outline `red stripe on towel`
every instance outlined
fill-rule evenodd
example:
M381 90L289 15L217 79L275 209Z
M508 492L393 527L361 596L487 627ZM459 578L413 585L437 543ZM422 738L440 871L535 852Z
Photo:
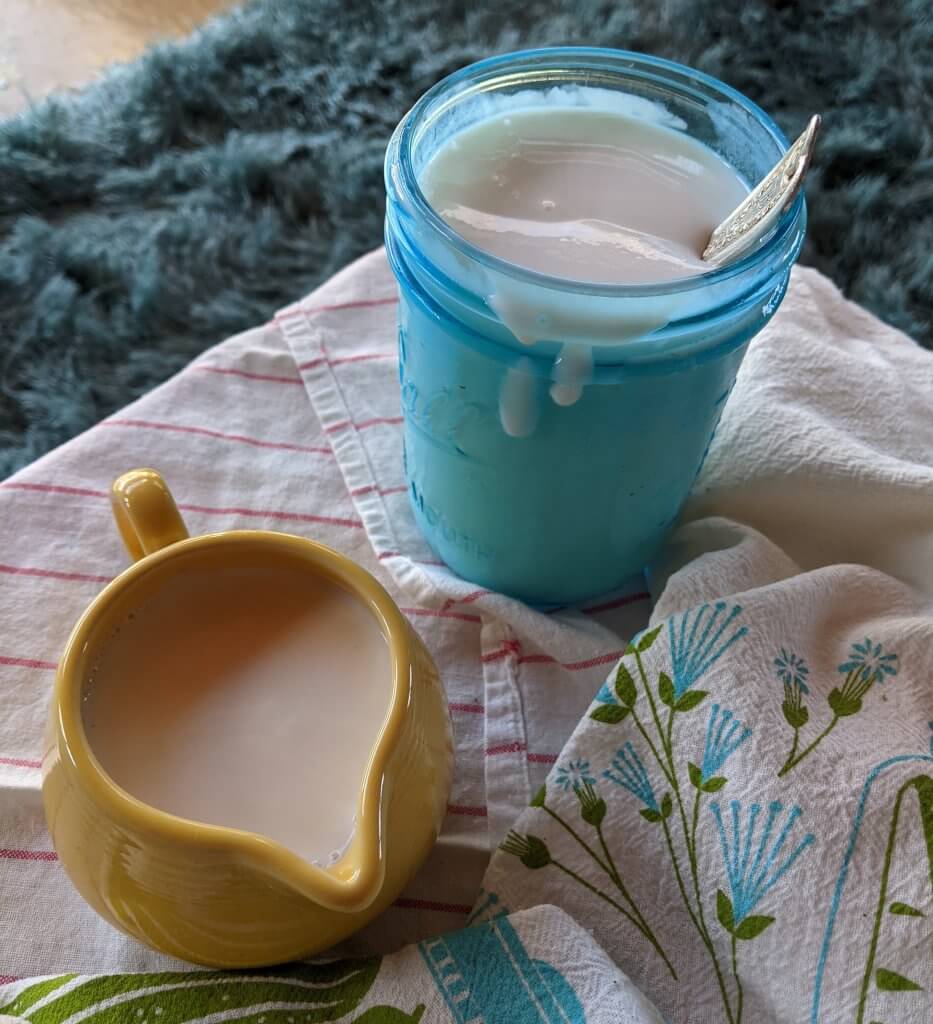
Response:
M485 753L486 757L526 752L526 744L520 741L512 741L514 742L486 748Z
M320 356L297 365L300 371L308 370L323 364L327 364L332 367L347 364L396 358L396 352L382 352L360 353L352 355L335 357Z
M108 576L69 572L32 567L9 566L0 564L0 573L47 578L69 581L104 583L110 583L113 577Z
M508 641L495 651L482 655L480 659L482 663L491 663L505 658L511 654L520 654L521 650L521 644L517 641Z
M482 623L480 616L435 609L403 608L400 610L407 615L420 616L451 619L474 623Z
M4 656L0 655L0 665L5 665L55 671L58 664L38 659Z
M487 808L484 806L474 806L454 805L448 804L447 809L447 814L455 816L482 817L487 817Z
M0 484L0 488L5 489L71 495L85 497L109 498L109 493L92 489L58 485L12 481L7 481Z
M368 485L354 489L349 492L352 497L360 497L372 493L377 493L381 496L388 496L399 493L403 493L408 490L405 485L389 488L379 488L374 485Z
M41 767L41 761L18 758L10 757L4 757L0 756L0 765L4 765L24 768L37 769Z
M496 650L481 656L481 662L489 663L504 659L511 654L519 655L517 659L519 664L555 664L568 671L580 671L606 664L612 663L622 656L623 650L609 652L582 661L565 663L559 662L554 656L542 653L524 654L520 644L516 641L509 641Z
M212 515L237 515L246 517L269 518L287 521L296 521L338 526L362 530L363 524L360 520L343 517L335 517L286 511L242 508L238 507L213 507L179 502L178 508L183 511ZM64 494L109 499L109 494L101 491L57 485L10 482L0 484L1 488Z
M338 423L325 429L325 433L330 434L336 433L351 427L358 431L381 425L397 425L402 423L404 419L400 416L395 417L377 417L367 420L359 422L355 422L351 420L346 420Z
M250 380L303 386L303 382L300 377L291 377L253 372L231 367L224 367L208 365L197 365L191 368L201 372L208 372L220 375L228 375Z
M261 510L232 507L217 508L191 504L178 504L178 508L183 511L215 515L219 514L236 515L247 517L270 518L288 521L296 521L338 526L356 529L363 529L363 524L360 520L341 517L334 517L311 514L271 510Z
M128 419L109 419L99 425L106 427L124 427L193 434L250 445L254 447L329 455L333 456L332 448L321 446L307 446L289 442L280 442L264 440L239 434L232 434L201 427L160 422Z
M398 303L398 295L372 299L355 300L342 303L328 304L303 308L297 308L287 309L276 315L276 320L282 321L322 313L376 307Z

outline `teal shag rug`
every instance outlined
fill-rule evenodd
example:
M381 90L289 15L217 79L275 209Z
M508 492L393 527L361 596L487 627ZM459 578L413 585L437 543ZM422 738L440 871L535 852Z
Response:
M732 84L770 111L791 137L814 111L823 113L824 129L809 184L810 230L803 260L832 277L846 294L929 346L933 340L933 24L929 0L800 0L627 0L615 3L592 0L381 0L265 0L218 19L183 43L162 46L75 96L52 99L0 127L0 478L158 384L208 346L267 317L381 240L383 205L381 170L384 146L398 119L427 87L456 68L490 54L537 45L591 44L645 51L691 64Z

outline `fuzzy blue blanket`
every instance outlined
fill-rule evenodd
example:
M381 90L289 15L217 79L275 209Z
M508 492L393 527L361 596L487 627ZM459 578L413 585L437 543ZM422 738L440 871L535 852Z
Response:
M820 4L777 0L627 0L503 0L479 4L453 0L264 0L217 20L186 42L161 47L74 97L53 100L0 127L0 478L158 383L208 345L263 318L381 240L383 147L398 118L424 89L454 68L491 53L538 44L583 43L643 50L689 63L730 82L772 112L789 135L800 130L809 114L822 111L825 126L809 187L810 233L803 259L832 276L850 296L929 346L933 305L933 25L927 0L826 0Z

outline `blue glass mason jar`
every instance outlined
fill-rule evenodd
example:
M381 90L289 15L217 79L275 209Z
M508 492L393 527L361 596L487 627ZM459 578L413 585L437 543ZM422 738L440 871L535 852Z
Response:
M685 133L718 153L750 186L761 179L787 149L787 140L766 113L733 89L694 69L642 54L595 48L557 48L514 53L485 60L454 73L429 90L398 125L386 155L386 248L400 289L399 336L406 475L415 518L432 547L457 574L535 604L577 602L613 589L650 562L665 542L702 464L749 341L767 323L782 299L805 232L805 205L801 195L762 243L742 259L704 274L655 285L604 285L565 280L522 268L477 248L453 231L428 204L418 178L434 154L457 133L481 120L528 107L595 106L646 118ZM563 404L550 398L555 381L572 389L577 400ZM567 344L592 358L566 360ZM534 344L519 339L532 323Z

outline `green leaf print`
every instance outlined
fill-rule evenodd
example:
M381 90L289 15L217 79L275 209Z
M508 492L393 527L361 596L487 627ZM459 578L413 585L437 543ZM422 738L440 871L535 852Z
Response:
M606 724L617 724L623 721L630 713L631 709L627 707L622 707L614 705L601 705L590 714L591 719Z
M930 881L931 888L933 888L933 779L927 778L917 783L917 791L922 829L927 853L928 876Z
M542 785L534 795L530 803L530 807L540 807L544 805L546 798L546 785Z
M882 991L916 991L922 988L918 984L892 970L876 967L876 960L882 936L885 909L892 865L899 835L899 824L905 799L912 789L916 793L920 824L927 848L930 884L933 888L933 778L924 774L919 774L905 781L897 792L893 804L887 842L882 865L879 890L871 934L870 944L862 979L855 1024L863 1024L872 976L878 989ZM889 909L893 913L909 914L916 909L905 904L892 904Z
M643 634L638 644L637 649L639 653L643 653L651 647L662 630L664 623Z
M689 779L694 788L703 793L709 794L719 792L727 783L727 779L722 776L714 776L704 782L703 778L702 771L697 765L692 762L688 762L688 771Z
M889 910L890 914L915 917L925 917L922 911L906 903L895 901L890 905Z
M340 1020L356 1010L370 989L380 969L380 958L315 965L293 965L245 974L218 972L176 972L117 975L90 979L43 1004L34 1013L22 1008L25 1001L32 1005L29 987L3 1011L24 1016L32 1024L56 1024L76 1014L93 1019L94 1024L124 1024L128 1021L157 1020L172 1024L176 1021L189 1019L192 1005L197 1005L199 1017L222 1011L250 1021L252 1008L263 1006L267 1024L284 1024L289 1016L299 1017L304 1024L320 1024Z
M733 909L731 901L727 895L720 889L718 889L716 905L717 907L717 918L724 929L731 934L735 931L735 927Z
M895 992L922 991L922 986L904 976L892 971L881 968L878 968L876 972L876 983L879 991Z
M706 691L692 690L685 694L674 704L673 709L678 712L684 713L692 710L698 706L705 698L708 694Z
M650 944L664 963L673 979L677 979L676 971L664 951L625 883L607 843L601 826L607 810L607 804L596 789L595 779L587 776L588 763L578 760L558 769L558 778L565 778L566 782L558 782L557 788L566 792L570 786L579 803L581 819L595 830L598 843L598 849L554 808L542 802L539 808L562 828L605 875L617 892L618 899L565 863L551 856L546 846L547 866L551 866L610 906L639 931ZM502 851L518 858L526 866L536 869L542 856L535 855L533 837L510 831L500 847Z
M0 1014L22 1014L32 1005L73 979L78 976L73 974L60 976L37 983L20 992L13 1002L5 1005L0 1004Z
M616 673L615 686L615 692L622 705L631 708L636 703L637 697L637 691L635 682L630 672L624 664L620 663Z
M673 810L673 804L671 796L668 792L663 798L661 804L661 816L663 820L669 818Z
M767 915L752 915L743 919L735 929L734 934L737 939L744 940L750 940L755 938L759 935L770 925L774 922L775 918Z
M658 688L659 697L666 706L673 709L675 704L675 693L673 683L670 677L662 671L659 675Z
M646 820L652 823L657 823L663 820L660 813L650 808L641 808L638 813Z

